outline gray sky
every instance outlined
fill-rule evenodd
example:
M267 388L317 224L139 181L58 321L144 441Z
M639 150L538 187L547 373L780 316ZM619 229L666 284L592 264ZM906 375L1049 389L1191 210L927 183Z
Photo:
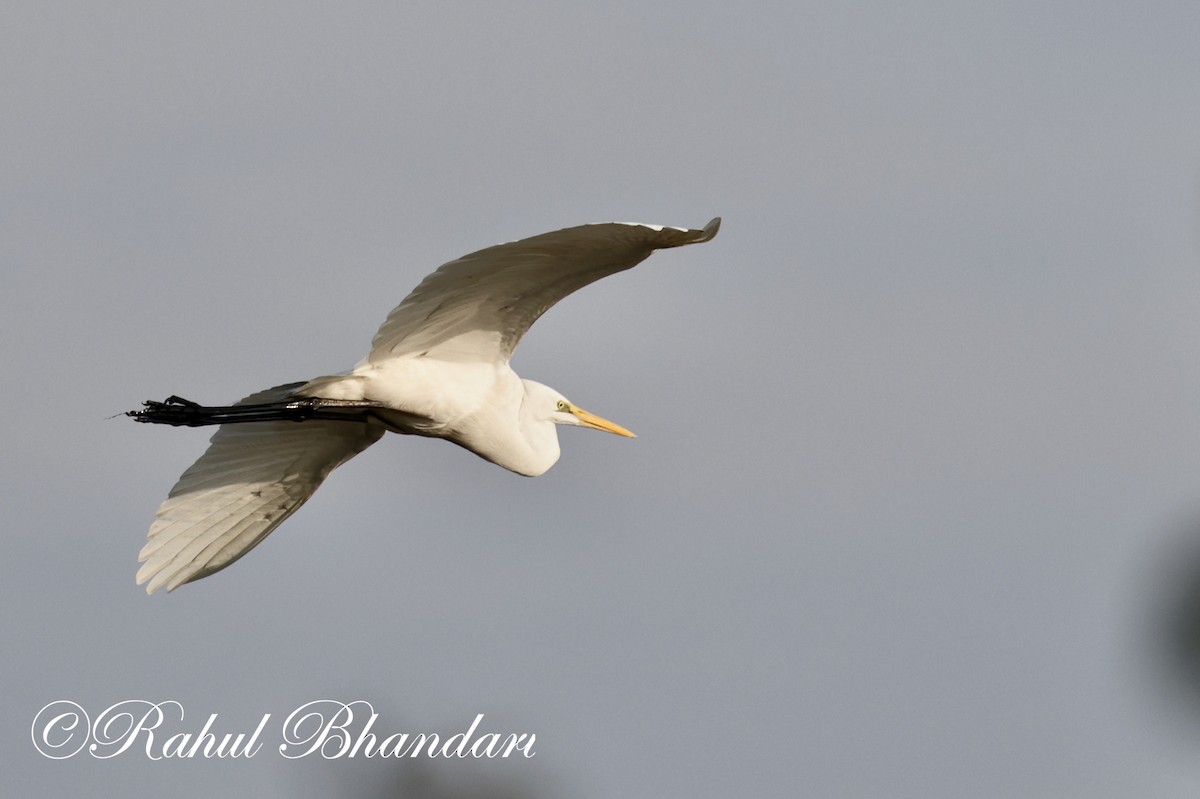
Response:
M5 624L0 754L12 795L577 796L1195 797L1200 778L1200 82L1200 9L1193 3L751 4L666 4L337 4L9 3L0 20L0 358L7 380L0 616ZM539 480L521 479L441 442L390 437L337 472L301 512L233 568L168 595L146 596L132 580L152 513L209 433L141 426L111 415L172 393L211 403L352 366L389 309L438 264L483 246L582 222L622 220L697 227L719 213L725 226L713 243L666 253L569 298L533 327L513 366L640 434L636 441L566 429L561 463ZM29 727L44 704L72 699L94 714L124 699L178 700L187 714L163 732L195 731L215 712L218 731L247 731L271 713L264 749L251 759L152 762L142 753L51 761L33 749ZM284 716L316 699L370 700L382 732L461 732L479 712L488 731L537 733L536 757L482 762L285 759L277 751Z

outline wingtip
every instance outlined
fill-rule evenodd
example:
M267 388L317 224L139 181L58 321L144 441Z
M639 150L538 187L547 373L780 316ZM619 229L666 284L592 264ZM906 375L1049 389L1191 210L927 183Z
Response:
M164 586L168 592L173 591L177 586L171 578L172 572L167 569L168 563L155 563L148 557L142 554L143 560L135 578L136 584L140 586L145 584L146 593L151 596Z
M148 577L138 579L137 583L139 586L146 582L145 590L148 595L152 595L164 588L169 594L182 585L190 581L194 578L190 576L183 578L177 576L171 579L167 579L166 573L160 572L155 574L153 580Z
M154 578L158 577L144 566L138 571L135 579L138 586L145 586L145 590L148 595L152 595L161 587L162 581Z
M706 242L714 238L717 234L720 228L722 218L718 216L709 221L701 230L703 237L697 240L699 242Z

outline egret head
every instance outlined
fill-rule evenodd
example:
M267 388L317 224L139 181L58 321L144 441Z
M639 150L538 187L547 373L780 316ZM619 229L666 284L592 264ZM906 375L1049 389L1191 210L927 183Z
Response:
M556 401L554 411L550 419L555 423L581 426L604 431L627 437L636 437L636 435L624 427L577 407L563 397Z
M634 433L620 425L577 407L558 392L542 384L526 380L526 401L534 404L534 411L538 417L555 424L564 425L581 426L604 431L627 437L636 437Z

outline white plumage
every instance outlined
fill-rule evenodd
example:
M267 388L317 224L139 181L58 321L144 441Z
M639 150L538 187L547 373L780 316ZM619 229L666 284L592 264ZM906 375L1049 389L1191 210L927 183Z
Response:
M226 409L147 403L147 410L130 413L141 421L180 424L222 423L205 454L180 477L159 510L139 559L138 581L151 593L164 585L170 590L223 569L255 546L306 501L332 470L378 440L387 431L445 438L511 471L532 477L546 472L560 457L555 424L577 425L632 436L626 429L576 407L554 389L518 377L508 364L512 353L529 326L553 304L585 285L638 264L655 250L707 241L717 234L719 218L699 230L617 223L578 226L484 249L447 263L424 279L389 315L373 339L370 353L352 371L261 391ZM321 411L296 410L310 397Z

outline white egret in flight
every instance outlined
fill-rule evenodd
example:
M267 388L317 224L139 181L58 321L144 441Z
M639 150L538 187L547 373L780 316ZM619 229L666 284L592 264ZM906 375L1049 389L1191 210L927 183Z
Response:
M151 593L164 586L169 590L217 572L248 552L301 506L333 470L390 432L444 438L520 475L537 476L548 470L561 455L555 425L581 426L632 437L628 429L579 408L551 387L518 377L508 363L523 334L542 313L567 295L601 278L635 266L655 250L709 241L717 234L720 220L715 218L700 230L618 223L577 226L484 249L447 263L425 278L389 315L374 337L369 354L349 372L271 388L249 396L232 406L206 407L174 396L128 413L140 422L194 426L220 424L206 452L181 476L158 511L140 555L137 579Z

